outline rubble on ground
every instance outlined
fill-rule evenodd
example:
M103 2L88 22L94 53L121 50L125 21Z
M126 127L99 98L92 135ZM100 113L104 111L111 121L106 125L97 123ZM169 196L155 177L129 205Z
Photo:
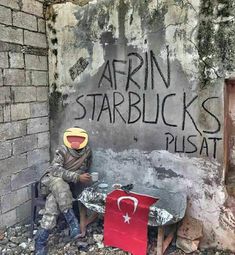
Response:
M117 255L131 255L128 253L116 248L104 247L102 242L103 238L103 226L102 221L98 221L89 226L87 230L87 237L71 242L69 241L68 234L68 229L66 228L62 230L63 226L60 226L60 229L55 229L50 236L49 243L49 255ZM34 252L34 240L30 238L30 225L17 225L7 229L4 232L0 232L0 255L32 255ZM197 251L191 254L194 255L234 255L228 252L222 251L208 250L206 251ZM152 254L153 249L156 244L155 242L156 230L150 233L149 255L153 255ZM169 250L165 253L171 255L184 255L185 253L175 247L176 246L171 246ZM34 234L37 232L34 230Z

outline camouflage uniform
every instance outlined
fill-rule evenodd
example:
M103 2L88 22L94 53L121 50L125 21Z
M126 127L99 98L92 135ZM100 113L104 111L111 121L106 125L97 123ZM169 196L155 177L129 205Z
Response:
M47 190L47 195L45 207L45 212L41 221L41 227L48 230L54 228L56 225L56 220L60 212L64 212L72 207L72 202L73 196L70 187L71 184L75 184L79 182L79 178L80 174L87 172L91 163L91 149L87 146L82 149L77 151L72 149L70 149L65 146L61 146L57 151L54 159L51 165L41 179L42 189ZM82 189L82 183L74 185L78 194Z

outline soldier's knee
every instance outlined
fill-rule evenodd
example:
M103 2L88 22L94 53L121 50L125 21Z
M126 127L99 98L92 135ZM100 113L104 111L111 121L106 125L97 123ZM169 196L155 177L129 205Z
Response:
M56 177L51 184L50 189L54 195L54 193L57 193L62 191L63 192L70 191L70 189L69 184L62 179L63 178L57 177Z

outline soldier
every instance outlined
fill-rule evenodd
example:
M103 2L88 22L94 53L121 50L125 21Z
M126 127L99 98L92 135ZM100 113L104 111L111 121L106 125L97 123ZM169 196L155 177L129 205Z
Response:
M72 208L72 202L73 196L70 188L70 184L74 184L74 187L78 187L80 191L85 184L89 183L91 179L90 175L86 171L88 170L91 163L91 151L88 145L88 135L86 131L80 128L70 128L65 131L63 139L64 143L57 151L53 161L41 179L41 189L43 193L47 195L46 199L45 210L41 223L41 227L37 232L35 238L35 255L47 255L47 241L50 232L56 225L57 216L62 212L69 226L70 232L70 238L75 239L81 235L80 226ZM80 204L79 208L80 214L80 221L82 228L82 234L84 234L86 223L86 209Z

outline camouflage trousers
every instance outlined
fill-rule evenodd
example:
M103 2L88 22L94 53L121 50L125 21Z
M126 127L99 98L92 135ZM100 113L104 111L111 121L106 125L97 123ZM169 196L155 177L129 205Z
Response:
M47 195L45 207L45 211L43 215L43 217L41 221L41 227L45 229L52 229L56 226L57 216L62 212L64 212L69 209L72 208L72 201L73 199L69 184L59 177L55 177L48 175L44 178L44 181L42 178L42 183L46 185L47 186L50 193Z

